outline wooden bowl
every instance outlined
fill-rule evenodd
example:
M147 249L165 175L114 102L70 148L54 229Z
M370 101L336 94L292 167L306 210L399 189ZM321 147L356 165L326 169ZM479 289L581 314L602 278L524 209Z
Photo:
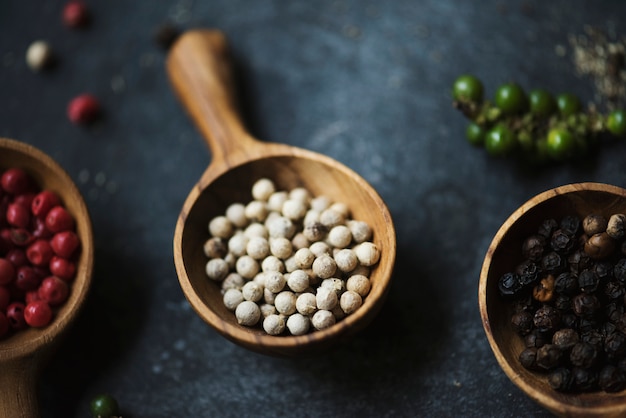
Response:
M615 213L626 213L626 190L612 185L593 183L568 184L544 192L526 202L509 217L496 234L488 250L481 270L479 288L479 304L482 321L490 346L500 366L513 383L535 401L556 415L574 417L626 417L626 391L615 393L606 393L602 391L590 393L564 393L556 391L550 387L544 375L527 370L520 364L518 357L524 346L522 339L512 329L510 322L512 311L511 304L500 296L498 288L498 281L501 275L514 269L523 259L521 252L522 241L530 235L536 232L542 221L548 218L559 219L567 215L578 215L581 219L591 213L598 213L608 217Z
M49 359L60 340L77 317L83 306L91 283L94 254L92 228L89 213L80 192L64 169L49 156L40 150L28 144L7 138L0 138L0 170L18 166L26 170L42 189L52 190L60 196L63 204L75 218L77 233L82 243L75 278L72 283L69 298L56 312L52 322L47 327L39 329L31 328L18 332L0 340L0 388L0 416L13 417L36 417L38 413L38 403L36 395L37 378L41 367Z

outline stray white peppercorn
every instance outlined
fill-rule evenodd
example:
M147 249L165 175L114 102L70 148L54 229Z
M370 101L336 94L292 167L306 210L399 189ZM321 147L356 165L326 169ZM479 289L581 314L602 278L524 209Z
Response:
M209 260L206 264L205 270L207 275L211 280L218 281L222 281L228 275L229 271L229 267L224 259L217 258Z
M307 212L307 208L306 203L300 200L289 199L284 202L282 209L282 214L287 218L293 220L298 220L303 218Z
M294 293L290 291L282 291L276 295L274 302L276 308L278 312L285 315L289 315L293 314L296 310L295 301L296 303L296 297Z
M360 264L367 266L371 266L375 264L379 261L380 253L376 245L371 242L364 242L357 245L353 249L358 259Z
M237 259L236 264L236 272L246 279L251 279L259 272L260 268L259 263L253 258L247 255L243 255Z
M28 48L26 52L26 62L29 68L34 71L40 71L49 68L54 61L54 53L49 43L43 40L39 40L32 43Z
M287 282L283 274L279 272L274 271L270 272L265 272L265 288L269 290L274 293L278 293L283 290Z
M208 226L210 234L215 237L224 238L228 238L232 235L234 230L233 225L230 221L226 216L217 216L210 221Z
M279 258L275 256L271 255L263 259L261 263L261 270L264 272L272 271L285 272L284 262Z
M330 245L336 248L342 249L347 247L351 243L352 239L352 234L348 227L344 225L336 225L329 231L327 239Z
M313 272L319 277L323 279L332 277L335 274L337 266L334 260L330 255L323 254L315 259L312 265Z
M235 315L237 320L239 324L247 326L253 326L259 322L261 316L261 312L259 306L254 302L247 300L245 300L236 307L235 311Z
M283 333L286 327L286 323L283 315L271 314L266 316L263 322L263 330L270 335L279 335Z
M248 219L245 214L245 206L241 203L234 203L229 205L226 211L226 217L235 227L240 228L244 228L248 223Z
M370 227L366 222L355 220L347 220L347 227L351 230L353 240L357 243L361 243L370 240L372 237L372 231Z
M226 277L222 282L222 291L226 291L229 289L240 289L245 283L245 279L237 273L231 272Z
M252 191L251 192L254 199L261 201L267 201L272 194L277 190L273 182L269 179L265 178L261 178L254 183L252 187Z
M295 252L294 256L296 264L299 269L306 269L311 267L316 257L308 248L302 248Z
M269 197L267 206L268 210L274 211L276 212L280 212L284 203L288 198L288 193L284 191L279 191L274 193Z
M223 301L226 308L230 310L234 311L239 304L244 301L243 293L239 290L234 288L230 288L224 293L223 297Z
M625 234L626 224L626 215L622 214L613 214L609 219L606 230L606 233L612 238L618 240L623 238Z
M264 289L262 285L254 281L249 281L242 287L241 291L244 299L249 301L256 302L260 301L263 297L264 293Z
M360 274L355 274L350 276L346 282L346 289L349 291L354 291L362 297L366 297L369 292L371 288L371 284L369 279L365 276Z
M313 293L302 293L297 297L296 302L296 308L299 313L303 315L309 316L313 314L317 310L316 297Z
M329 310L333 309L338 303L338 298L337 294L333 289L325 287L318 287L316 295L316 302L318 309Z
M287 286L293 291L297 293L305 291L309 286L309 275L305 271L301 269L297 269L290 273L289 274L287 280Z
M355 269L358 264L358 260L354 251L350 249L344 248L336 253L334 256L335 263L336 261L337 268L343 272L349 272Z
M322 330L328 328L336 323L336 319L332 312L325 310L321 309L315 312L311 318L311 323L316 330Z
M270 248L269 243L267 239L263 237L256 236L250 238L246 246L246 253L253 258L257 260L262 260L270 254Z
M203 247L204 254L208 258L221 258L225 257L228 252L228 247L226 242L221 238L216 237L212 237L206 241Z
M308 333L310 326L310 319L306 316L299 313L295 313L288 317L286 325L288 329L291 334L296 336L301 335Z
M340 300L340 306L343 311L344 312L349 315L356 311L362 304L362 297L358 293L354 291L348 290L341 295Z

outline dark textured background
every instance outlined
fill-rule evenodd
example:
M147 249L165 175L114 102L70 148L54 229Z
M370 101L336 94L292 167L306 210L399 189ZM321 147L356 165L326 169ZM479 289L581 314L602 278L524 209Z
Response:
M0 0L0 134L38 146L62 164L78 184L91 212L96 240L96 269L89 304L41 380L40 395L44 417L87 417L90 398L103 391L116 396L126 417L222 417L257 416L480 417L549 416L507 379L496 363L482 329L477 302L478 277L484 254L501 223L523 202L542 191L565 183L592 180L626 186L622 165L626 142L604 147L598 157L582 167L571 164L531 173L506 160L494 160L464 142L465 119L451 107L450 88L457 75L471 71L483 80L489 97L499 83L514 80L526 88L543 87L554 92L571 91L587 101L594 98L592 81L575 73L568 37L591 25L620 34L625 31L626 2L620 1L373 1L342 0L298 1L193 0L89 1L94 20L88 31L70 31L60 21L63 0L41 2ZM172 238L177 215L189 190L211 160L207 146L173 95L164 70L164 53L153 41L154 30L167 21L181 28L215 27L227 34L238 66L247 127L258 138L296 145L329 155L357 171L377 189L392 211L398 238L397 268L389 299L377 320L347 345L314 358L284 360L251 353L223 339L192 312L179 287L172 259ZM101 99L106 115L96 126L82 128L70 124L64 112L69 99L82 92L91 92ZM28 44L37 39L48 39L61 59L54 71L38 75L28 69L23 58Z

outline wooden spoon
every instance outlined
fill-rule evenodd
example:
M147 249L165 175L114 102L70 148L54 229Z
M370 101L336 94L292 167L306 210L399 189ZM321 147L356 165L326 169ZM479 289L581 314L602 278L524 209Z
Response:
M236 110L234 88L225 37L221 32L213 30L193 30L183 34L171 48L167 61L167 70L175 91L202 133L212 152L213 160L187 198L178 219L173 243L175 264L181 286L188 300L199 316L228 339L249 349L266 354L289 355L317 350L331 345L361 329L372 320L381 307L387 293L395 260L396 244L395 231L389 211L382 199L366 181L351 170L331 158L309 151L282 144L260 142L246 132ZM353 218L367 222L374 230L374 242L382 251L379 263L370 276L372 289L359 310L326 330L313 332L303 336L268 336L261 328L250 328L238 325L233 313L224 307L219 285L208 280L204 268L207 261L201 248L208 237L207 227L209 220L218 215L223 215L227 206L235 202L247 203L251 200L250 191L253 183L261 177L271 178L281 191L303 186L314 195L325 195L336 201L344 202L351 208Z
M60 197L63 204L74 217L76 221L77 232L81 241L81 251L77 266L76 276L72 283L69 299L56 313L51 324L41 329L29 328L6 337L0 341L0 417L32 418L39 416L39 406L36 392L37 378L42 367L51 356L82 308L90 286L93 267L93 241L91 220L82 196L70 177L59 164L46 154L32 146L12 139L0 138L0 170L15 167L24 168L42 189L48 189L57 193Z
M626 213L626 190L615 186L597 183L579 183L558 187L539 194L522 205L505 221L495 236L488 250L481 270L479 288L479 306L484 328L491 347L499 364L510 380L535 401L556 415L571 417L626 417L626 390L616 393L606 393L602 391L587 393L565 393L552 390L545 375L527 370L520 364L518 357L524 346L522 339L512 329L510 322L513 310L512 304L501 297L498 290L498 280L505 273L513 270L523 259L521 251L523 241L530 235L534 234L545 219L552 218L558 221L567 215L574 215L582 219L592 213L603 215L607 218L616 213Z

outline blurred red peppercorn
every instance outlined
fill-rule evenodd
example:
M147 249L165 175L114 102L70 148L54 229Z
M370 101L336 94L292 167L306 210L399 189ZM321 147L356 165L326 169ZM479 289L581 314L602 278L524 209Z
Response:
M0 183L3 189L7 192L14 195L25 193L28 191L31 185L31 181L30 177L23 169L17 168L10 168L3 172L0 178Z
M7 286L0 286L0 312L4 312L10 303L11 301L11 293Z
M34 301L39 300L41 300L38 289L34 290L32 290L25 293L24 298L25 303L27 304Z
M52 248L56 255L66 258L70 258L74 254L75 250L79 247L80 241L77 235L72 231L63 231L54 235L50 243Z
M30 213L27 207L19 203L12 203L8 205L6 212L6 219L9 224L13 226L21 228L25 228L29 225L30 221Z
M5 258L12 263L15 268L28 264L28 258L27 258L25 250L21 248L13 248L7 252Z
M16 275L16 270L11 262L4 258L0 258L0 285L5 285L11 283L15 279Z
M62 206L56 206L50 209L45 219L45 226L50 232L55 233L67 230L72 230L75 224L73 218L66 209Z
M66 3L63 9L62 18L63 22L67 27L74 28L84 28L88 26L90 22L91 18L88 8L84 2L75 0L76 1L70 1Z
M26 328L27 325L24 316L24 312L25 304L21 302L12 302L7 308L6 315L9 321L11 328L15 330L20 330Z
M54 207L60 205L60 200L59 196L55 193L49 190L44 190L37 194L33 199L31 205L31 213L37 217L42 217L46 216L49 211Z
M46 301L42 300L37 300L31 302L27 304L24 310L24 319L27 324L33 327L43 327L47 325L51 322L53 314L52 309Z
M72 123L79 124L88 124L93 122L100 116L101 108L98 100L93 96L89 94L82 94L72 99L68 105L67 112L68 117Z

